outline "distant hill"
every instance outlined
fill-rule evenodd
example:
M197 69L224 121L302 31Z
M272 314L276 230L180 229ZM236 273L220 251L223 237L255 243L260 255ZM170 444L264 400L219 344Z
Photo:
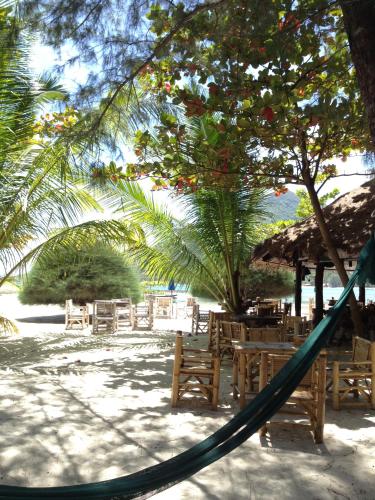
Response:
M284 220L297 219L296 213L296 209L299 203L299 199L295 193L289 191L277 197L272 194L270 194L267 200L266 209L270 214L270 219L274 222L280 220Z

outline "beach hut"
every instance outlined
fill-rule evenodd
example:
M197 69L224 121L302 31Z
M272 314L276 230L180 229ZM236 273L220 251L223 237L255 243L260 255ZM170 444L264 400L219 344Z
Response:
M317 322L323 317L323 294L324 272L325 268L333 268L333 264L328 255L315 216L312 216L294 224L282 232L266 240L255 248L251 261L276 266L286 266L295 268L295 314L301 316L301 303L302 281L311 268L315 268L315 302L316 306L315 317ZM347 271L354 270L360 250L375 230L375 180L367 182L360 187L338 198L332 203L323 209L324 216L335 245ZM361 286L359 300L365 303L365 289Z

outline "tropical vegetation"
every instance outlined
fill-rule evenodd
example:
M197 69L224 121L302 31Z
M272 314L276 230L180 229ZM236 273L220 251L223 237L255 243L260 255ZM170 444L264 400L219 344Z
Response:
M257 225L265 216L263 207L265 194L261 189L250 189L239 182L235 189L202 189L184 196L180 201L182 209L180 214L172 213L168 206L155 203L151 195L144 192L137 184L121 181L117 184L122 200L121 208L126 214L126 218L142 228L146 238L131 248L133 258L149 278L164 282L173 281L193 287L197 286L224 306L227 310L239 313L247 309L247 298L242 294L241 277L248 264L249 256L254 245L258 241L257 232Z
M74 114L69 110L43 117L43 127L38 119L43 110L43 104L66 98L61 89L51 79L36 81L31 74L28 67L30 48L30 33L21 27L18 20L11 13L9 9L1 9L0 14L0 90L1 102L0 125L0 262L1 270L0 287L17 270L23 269L30 260L47 256L52 253L60 246L68 247L75 242L96 239L111 241L131 239L135 234L124 224L117 221L81 221L86 213L101 210L101 206L83 178L80 168L74 161L74 149L72 143L66 141L61 131L74 125ZM1 328L8 330L13 327L7 319L1 318Z
M102 243L101 244L73 246L58 249L55 253L40 261L36 262L26 277L19 296L22 304L64 304L66 299L72 299L76 303L81 304L92 302L96 299L106 299L130 297L135 304L141 299L141 293L139 275L132 265L124 258L123 254L107 245Z

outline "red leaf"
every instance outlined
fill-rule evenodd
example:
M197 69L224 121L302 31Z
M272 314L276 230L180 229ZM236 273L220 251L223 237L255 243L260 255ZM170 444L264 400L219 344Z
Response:
M268 106L263 109L261 114L267 121L271 122L274 118L275 114L272 109L272 108Z

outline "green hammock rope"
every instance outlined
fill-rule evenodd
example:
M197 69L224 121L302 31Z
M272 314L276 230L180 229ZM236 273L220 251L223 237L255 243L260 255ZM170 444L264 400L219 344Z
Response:
M220 429L193 447L166 461L129 475L106 481L70 486L41 488L36 486L32 488L0 485L0 499L29 499L33 498L44 499L131 499L148 493L165 489L185 479L224 456L244 442L266 422L287 400L311 366L321 349L326 346L334 331L341 314L356 283L362 284L368 281L375 284L375 234L361 251L356 269L335 305L315 328L306 341L264 389L241 411Z

